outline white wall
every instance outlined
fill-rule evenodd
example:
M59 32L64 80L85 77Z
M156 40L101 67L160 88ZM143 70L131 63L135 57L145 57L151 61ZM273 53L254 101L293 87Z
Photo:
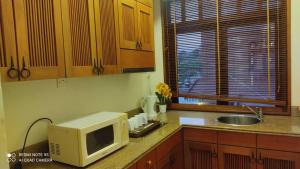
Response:
M3 105L2 92L1 83L0 86L0 168L3 169L8 169L7 156L6 157L7 151L7 143L5 127L5 118Z
M292 105L295 106L300 106L300 19L299 21L300 15L300 11L299 9L300 5L300 1L298 0L291 0L292 2L292 15L291 22L292 26L291 35L292 46L291 44L292 50Z
M139 99L144 96L149 94L150 87L154 91L154 85L160 81L163 81L162 44L161 39L162 39L159 1L155 1L155 30L156 68L156 72L150 73L127 74L85 78L75 78L67 79L67 83L66 88L57 88L56 80L49 80L25 82L6 83L2 84L7 127L8 150L13 151L21 148L25 133L29 125L35 120L42 117L48 117L52 119L56 122L60 122L94 112L101 111L128 111L139 107ZM46 123L38 123L32 130L28 140L28 145L42 141L46 139Z

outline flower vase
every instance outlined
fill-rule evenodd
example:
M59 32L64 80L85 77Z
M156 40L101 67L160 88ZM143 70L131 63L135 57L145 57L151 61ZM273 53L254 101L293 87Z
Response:
M166 113L167 109L167 105L159 105L159 119L161 124L164 125L167 123L167 114Z

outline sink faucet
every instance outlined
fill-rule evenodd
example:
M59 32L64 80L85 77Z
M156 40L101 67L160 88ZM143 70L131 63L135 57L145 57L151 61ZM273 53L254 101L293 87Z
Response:
M256 110L253 109L249 106L243 105L243 107L245 107L249 110L256 115L259 120L262 121L264 120L263 109L258 107L256 107Z

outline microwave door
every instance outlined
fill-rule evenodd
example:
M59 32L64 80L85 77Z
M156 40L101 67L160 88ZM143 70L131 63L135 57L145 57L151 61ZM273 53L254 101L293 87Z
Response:
M114 131L114 126L112 125L110 125L105 127L91 132L86 135L86 139L87 155L89 156L105 148L110 146L110 145L114 144L115 140Z

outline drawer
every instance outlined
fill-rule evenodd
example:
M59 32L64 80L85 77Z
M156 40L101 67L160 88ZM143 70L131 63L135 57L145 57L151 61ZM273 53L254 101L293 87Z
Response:
M156 156L156 152L154 149L153 151L147 154L141 159L137 162L137 166L136 164L137 169L157 169L157 165L156 162L157 164Z
M199 129L185 128L184 131L184 140L187 141L194 141L210 143L217 143L217 131L209 130Z
M138 0L138 2L139 2L150 7L153 7L153 0Z
M267 149L285 151L296 152L300 152L300 138L296 137L284 136L266 135L258 135L257 142L257 147L263 149Z
M178 145L182 145L181 136L181 132L178 132L172 136L165 141L157 147L157 160L159 160L163 158L169 153L170 153L172 149Z
M228 145L238 146L249 147L256 147L256 134L248 133L230 132L219 132L218 137L218 142L219 144Z

